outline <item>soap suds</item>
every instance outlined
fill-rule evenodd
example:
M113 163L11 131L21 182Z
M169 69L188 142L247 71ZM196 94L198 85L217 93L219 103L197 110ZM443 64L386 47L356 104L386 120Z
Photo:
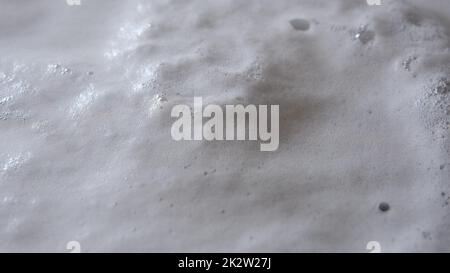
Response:
M366 242L378 241L385 252L450 251L449 205L450 39L450 2L446 0L382 1L383 6L368 6L364 0L282 0L278 1L204 0L123 1L115 0L83 1L81 6L72 7L55 0L30 1L25 9L22 1L0 0L0 38L0 220L0 251L66 252L66 242L78 241L86 252L162 251L213 252L345 251L366 252ZM171 109L176 104L190 105L198 95L209 105L258 104L280 106L280 146L276 152L264 153L253 142L213 141L176 142L170 137Z

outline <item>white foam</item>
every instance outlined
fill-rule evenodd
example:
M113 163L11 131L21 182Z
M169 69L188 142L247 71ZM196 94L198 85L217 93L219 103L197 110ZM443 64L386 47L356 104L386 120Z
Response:
M364 0L206 1L202 0L126 1L113 0L83 1L81 6L69 7L63 1L43 0L23 5L22 1L3 1L0 13L1 60L0 65L0 199L0 216L0 251L65 251L67 241L80 241L83 251L365 251L367 242L378 241L384 251L449 251L448 210L449 172L448 94L433 94L439 79L450 75L450 2L446 0L418 1L383 1L383 6L368 6ZM280 104L280 149L273 153L260 153L258 145L248 142L175 142L170 137L170 108L176 104L190 104L194 96L202 96L205 104ZM389 211L381 212L378 205L383 202L389 203Z

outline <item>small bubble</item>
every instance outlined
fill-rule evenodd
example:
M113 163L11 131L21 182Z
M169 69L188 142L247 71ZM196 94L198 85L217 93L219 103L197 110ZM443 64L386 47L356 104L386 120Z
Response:
M385 212L389 211L390 207L390 205L389 204L385 202L381 202L379 205L379 210L383 212Z
M289 21L289 22L294 29L296 30L305 31L309 30L310 26L310 24L308 20L302 19L293 19Z
M358 40L363 44L366 44L371 41L375 38L375 32L367 29L367 26L361 26L356 33L355 32L354 38Z

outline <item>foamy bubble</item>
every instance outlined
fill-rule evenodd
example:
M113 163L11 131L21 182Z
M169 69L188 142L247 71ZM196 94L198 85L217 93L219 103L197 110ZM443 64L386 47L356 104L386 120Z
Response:
M86 90L80 94L79 95L76 99L70 110L72 117L75 117L85 112L92 103L94 102L98 95L95 88L93 84L90 84Z
M375 39L375 32L372 30L368 29L368 26L366 25L362 25L364 26L360 26L356 32L354 34L354 39L359 40L362 44L366 44L370 42Z
M26 153L22 153L15 156L9 156L6 161L3 165L2 169L1 169L3 173L4 174L8 172L14 171L18 169L24 164L31 158L31 152L24 152Z

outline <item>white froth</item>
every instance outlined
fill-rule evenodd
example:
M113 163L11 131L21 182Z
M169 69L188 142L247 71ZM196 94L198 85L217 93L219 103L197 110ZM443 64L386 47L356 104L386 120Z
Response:
M450 78L450 2L446 0L418 1L383 1L383 6L368 6L364 0L254 0L197 0L129 1L111 0L83 1L81 6L67 6L64 1L44 0L30 2L1 0L0 20L0 195L0 251L66 251L66 242L79 241L84 251L348 251L365 252L368 241L379 241L383 251L449 251L450 242L448 197L450 193L449 125L450 95L446 81ZM205 104L280 104L280 148L277 152L263 153L254 142L174 142L170 135L170 109L177 104L191 105L195 96L202 96ZM390 206L384 213L379 208L384 201Z

